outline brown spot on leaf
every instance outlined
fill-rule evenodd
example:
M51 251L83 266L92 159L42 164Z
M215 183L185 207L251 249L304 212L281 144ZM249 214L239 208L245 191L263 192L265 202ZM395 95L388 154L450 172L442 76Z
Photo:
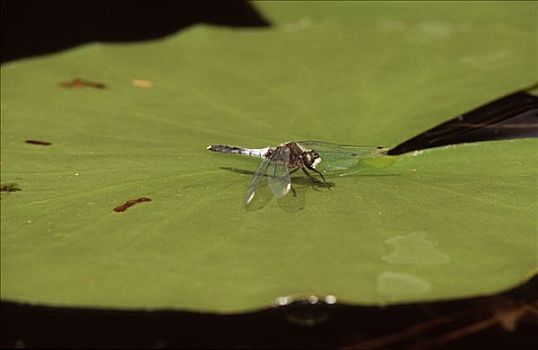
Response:
M0 185L0 192L10 192L21 191L21 189L18 185L17 183L7 183Z
M117 212L123 212L127 210L130 207L136 204L144 202L149 202L152 200L151 199L146 197L142 197L137 199L132 199L127 201L121 205L114 208L113 210Z
M52 143L48 141L40 140L26 140L25 143L37 145L41 145L46 146L52 145Z
M98 82L94 82L82 79L76 78L71 81L67 82L61 82L58 86L65 88L69 88L78 89L88 87L99 89L103 89L107 86L103 83Z

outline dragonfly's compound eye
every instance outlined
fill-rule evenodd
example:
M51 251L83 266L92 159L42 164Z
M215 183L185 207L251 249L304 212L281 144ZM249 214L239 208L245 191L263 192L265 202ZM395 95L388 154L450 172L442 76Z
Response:
M318 152L314 151L310 151L312 152L308 152L307 156L309 165L314 168L320 163L321 159L321 158Z

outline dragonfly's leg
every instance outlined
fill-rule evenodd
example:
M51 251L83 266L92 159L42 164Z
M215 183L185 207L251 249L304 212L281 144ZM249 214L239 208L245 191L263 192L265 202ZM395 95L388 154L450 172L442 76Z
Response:
M307 166L308 169L315 172L316 173L322 178L323 182L323 183L327 183L326 182L325 178L321 172L312 167ZM304 167L303 170L305 170ZM310 173L309 176L311 176Z
M321 185L319 186L324 187L330 190L331 184L326 182L325 178L324 177L320 172L315 169L311 168L307 168L311 170L312 170L320 175L320 176L323 180L323 182L313 177L306 169L302 168L304 173L315 183ZM317 190L318 190L316 185L316 187L313 188Z
M312 176L305 168L301 168L304 173L315 183L322 183L321 181ZM325 183L325 179L322 177L324 181L322 182L324 183Z

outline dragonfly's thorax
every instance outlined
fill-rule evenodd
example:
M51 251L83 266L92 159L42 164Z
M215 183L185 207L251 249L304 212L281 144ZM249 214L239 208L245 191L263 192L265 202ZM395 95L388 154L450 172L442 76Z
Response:
M291 168L302 168L304 165L304 158L303 160L304 151L301 147L294 142L290 142L280 147L288 147L290 151L289 159L289 163L288 167Z
M274 149L269 149L265 156L270 158L274 152L277 152L280 148L285 148L289 149L289 154L288 167L293 169L306 167L309 168L314 168L321 160L319 154L315 151L305 149L296 143L294 142L289 142L284 144L283 144Z

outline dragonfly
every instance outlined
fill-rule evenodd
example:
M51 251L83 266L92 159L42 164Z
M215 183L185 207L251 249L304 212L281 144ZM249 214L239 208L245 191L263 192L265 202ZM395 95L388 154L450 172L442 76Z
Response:
M327 184L324 175L358 171L362 163L369 159L387 156L388 148L371 146L340 145L321 141L290 141L275 147L255 148L247 148L218 144L211 145L206 148L214 152L243 155L262 158L248 187L244 203L246 207L253 200L263 178L267 177L269 189L276 198L282 198L290 192L294 192L291 181L290 175L300 169L315 182L321 182L310 173L320 176L322 184Z

